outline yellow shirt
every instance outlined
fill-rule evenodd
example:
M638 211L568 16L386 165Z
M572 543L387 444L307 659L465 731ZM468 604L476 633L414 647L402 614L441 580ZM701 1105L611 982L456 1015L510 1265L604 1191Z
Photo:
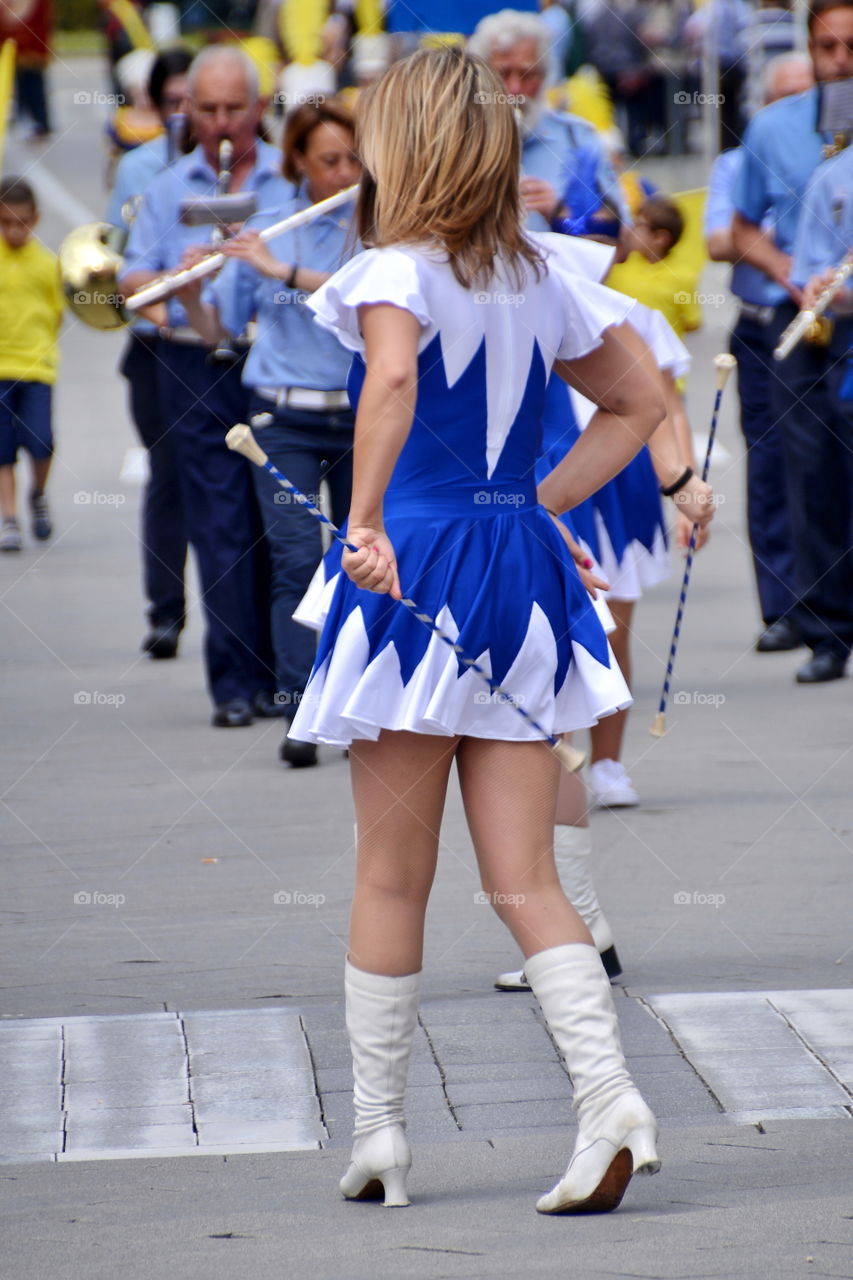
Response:
M23 380L53 384L56 378L58 363L57 337L64 307L64 299L57 256L32 238L20 249L13 250L0 235L0 380Z
M653 264L638 252L631 252L624 263L613 266L605 282L608 286L662 313L680 338L687 332L699 328L702 322L702 311L696 298L696 272L670 265L667 258Z

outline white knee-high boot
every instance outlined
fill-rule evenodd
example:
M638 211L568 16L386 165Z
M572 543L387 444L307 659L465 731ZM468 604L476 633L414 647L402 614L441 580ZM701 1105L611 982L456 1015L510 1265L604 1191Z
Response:
M591 870L592 842L590 827L558 825L555 829L554 851L557 868L565 893L588 927L609 978L616 977L622 972L616 951L612 931L599 903Z
M567 944L545 950L527 959L525 970L571 1076L579 1130L572 1157L563 1179L536 1204L542 1213L605 1212L617 1207L633 1172L656 1173L661 1165L655 1149L657 1130L655 1118L632 1081L622 1053L616 1013L610 985L596 950L586 944Z
M412 1161L406 1134L403 1103L409 1061L418 1012L421 973L396 978L360 971L347 960L345 973L346 1021L353 1059L355 1124L351 1163L339 1187L348 1199L375 1199L384 1191L385 1206L407 1206L406 1179Z

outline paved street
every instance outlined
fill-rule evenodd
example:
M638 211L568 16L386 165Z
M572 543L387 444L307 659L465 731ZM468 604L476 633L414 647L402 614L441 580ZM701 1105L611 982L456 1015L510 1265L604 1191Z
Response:
M615 990L628 1063L662 1123L662 1174L633 1182L620 1212L600 1219L544 1219L534 1212L535 1199L563 1170L573 1137L567 1080L531 996L495 993L493 977L516 962L511 940L482 903L458 793L452 786L428 927L424 1000L409 1089L413 1208L401 1213L341 1202L337 1190L352 1120L341 986L353 852L346 760L327 748L316 770L289 772L278 763L275 721L232 732L211 729L200 660L201 620L195 607L176 662L152 663L137 651L144 627L138 556L139 485L121 381L113 372L125 338L92 332L70 318L65 326L52 499L55 539L0 560L0 802L4 881L0 918L0 1167L3 1279L233 1277L329 1278L601 1276L762 1278L853 1275L853 935L851 931L851 694L849 681L808 689L792 683L801 654L754 655L758 622L743 528L742 465L733 383L727 392L712 478L722 498L712 540L695 564L664 739L650 737L679 590L675 576L637 609L634 698L625 763L643 799L639 809L593 815L598 878L626 973ZM70 227L103 207L98 149L104 110L72 101L80 85L92 87L93 64L82 59L54 72L56 112L65 131L41 153L11 141L6 169L28 170L44 205L42 236L53 248ZM713 398L712 356L726 345L725 273L706 272L705 328L693 338L689 408L696 433L706 434ZM658 179L673 189L702 179L694 160L658 163Z

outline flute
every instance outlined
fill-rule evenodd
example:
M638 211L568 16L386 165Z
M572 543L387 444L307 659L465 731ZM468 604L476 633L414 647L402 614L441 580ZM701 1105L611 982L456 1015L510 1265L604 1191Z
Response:
M776 361L780 361L786 358L820 316L826 311L835 295L839 292L853 272L853 251L851 251L838 267L831 280L817 297L812 307L801 311L787 327L780 337L773 354Z
M214 252L194 266L151 281L126 299L124 306L127 311L132 313L154 302L162 300L187 284L219 269L227 259L221 252ZM360 189L357 183L333 196L310 206L260 231L259 236L265 242L285 232L307 224L354 199Z

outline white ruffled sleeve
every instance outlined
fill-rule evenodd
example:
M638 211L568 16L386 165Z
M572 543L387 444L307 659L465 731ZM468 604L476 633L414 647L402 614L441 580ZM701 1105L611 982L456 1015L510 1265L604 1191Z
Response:
M607 272L614 253L609 247L552 233L547 233L534 237L545 253L555 312L562 318L562 335L554 354L555 360L575 360L587 354L601 345L603 332L609 327L620 324L628 318L635 305L633 300L598 283L602 275Z
M662 313L639 302L629 321L651 349L657 363L661 369L670 373L675 378L685 377L689 371L691 363L690 353Z
M364 354L364 342L359 325L358 306L368 304L387 303L412 313L424 329L432 326L416 259L404 251L393 247L364 251L352 259L326 281L307 301L308 307L315 312L316 322L335 336L347 350Z
M530 239L545 252L549 262L549 269L561 269L599 283L603 281L613 264L617 248L579 237L549 232L539 233L528 233Z

